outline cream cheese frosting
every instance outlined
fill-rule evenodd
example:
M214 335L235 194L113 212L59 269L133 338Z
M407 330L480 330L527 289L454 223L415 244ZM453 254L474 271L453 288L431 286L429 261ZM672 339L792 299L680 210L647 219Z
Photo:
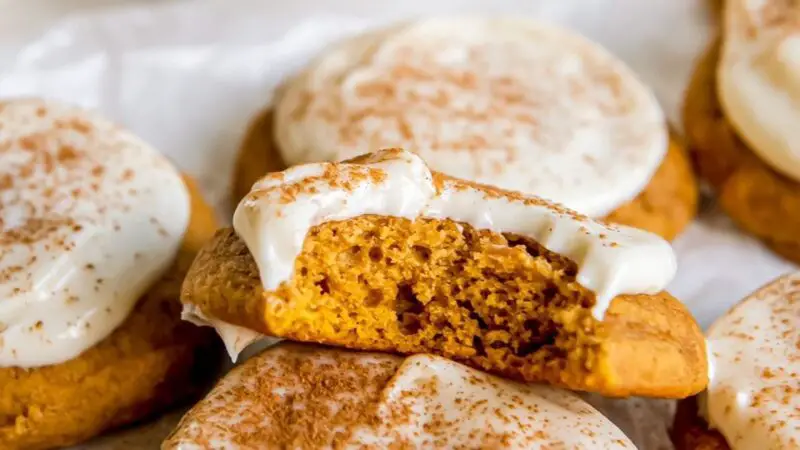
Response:
M797 125L800 121L800 3L777 0L725 0L723 44L717 75L718 96L726 116L743 139L757 155L776 170L800 182L800 131Z
M208 326L214 328L224 345L233 362L236 362L243 351L253 343L269 340L268 344L277 343L279 339L270 338L244 327L228 323L218 319L205 315L197 306L190 304L183 304L181 319L199 326Z
M406 358L393 355L355 352L300 345L279 345L249 360L222 380L208 396L187 414L161 448L175 450L188 450L205 448L234 449L266 448L382 448L621 449L636 448L611 421L570 392L541 385L527 385L501 379L436 356L417 355Z
M661 238L648 232L628 227L603 224L535 197L488 188L436 174L414 153L397 149L390 149L366 155L356 163L319 163L296 166L285 171L268 175L255 184L252 190L238 205L233 218L234 230L245 243L258 267L264 290L272 291L291 279L296 258L302 250L306 236L314 226L330 221L343 220L369 214L415 219L419 218L448 219L478 228L530 237L549 250L573 260L578 266L577 282L596 294L596 302L592 312L597 320L602 320L613 298L621 294L653 294L663 290L675 274L676 260L671 246ZM190 309L185 309L186 317L197 323L205 322ZM236 340L242 342L254 336L229 336L232 349Z
M189 219L189 195L180 175L164 157L138 138L97 115L59 103L32 99L0 102L0 367L33 367L61 363L77 356L103 339L125 320L135 303L164 272L174 259Z
M666 153L668 136L662 111L650 90L621 62L603 48L568 30L521 19L435 18L409 23L355 37L329 50L287 85L276 106L275 140L287 164L341 160L379 148L402 147L420 154L433 169L456 177L541 196L593 217L602 217L638 195L651 178Z
M702 403L705 409L701 411L711 427L720 430L732 450L771 450L800 448L800 272L776 280L755 292L714 323L707 333L712 367L709 386Z

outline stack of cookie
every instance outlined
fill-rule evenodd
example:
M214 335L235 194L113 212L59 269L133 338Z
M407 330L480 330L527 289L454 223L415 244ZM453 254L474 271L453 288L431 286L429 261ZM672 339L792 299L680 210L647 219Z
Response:
M164 448L245 446L318 448L398 445L402 448L552 448L627 448L631 445L609 421L566 390L521 383L537 383L616 396L638 395L681 398L700 392L707 384L706 349L700 329L682 304L663 290L674 274L677 262L668 243L656 235L629 227L608 225L535 197L455 178L431 170L418 155L397 148L364 155L343 163L304 164L263 177L237 207L232 228L220 230L198 256L186 278L182 295L186 319L216 327L233 353L260 335L358 350L387 352L393 356L281 344L244 363L186 416Z
M568 390L590 391L613 397L634 395L684 399L705 389L708 379L706 348L700 329L682 304L664 291L676 270L675 256L668 242L694 217L698 192L683 148L669 133L656 99L628 68L597 45L564 30L524 20L431 19L364 34L331 49L283 88L274 110L265 114L242 152L237 195L243 196L233 217L233 228L221 229L197 257L183 286L184 318L216 328L234 359L246 345L268 336L297 342L276 345L239 366L185 417L163 448L633 448L620 429Z
M681 302L665 291L678 266L670 243L696 215L698 191L687 153L693 154L699 174L713 186L730 216L782 254L800 262L800 162L792 134L796 33L800 7L784 2L726 1L723 41L700 66L685 105L690 152L670 133L654 95L624 64L597 45L569 31L523 19L427 19L371 31L334 46L283 86L272 106L254 122L240 156L234 193L238 203L230 228L219 228L191 181L142 140L93 113L47 100L18 100L0 103L0 430L0 449L43 449L70 445L196 397L216 372L217 332L233 361L252 343L282 341L238 365L189 411L163 445L164 449L357 448L635 448L614 424L572 392L681 399L672 436L678 450L800 449L800 274L783 277L750 296L712 326L706 338ZM764 109L781 111L781 120L765 120Z

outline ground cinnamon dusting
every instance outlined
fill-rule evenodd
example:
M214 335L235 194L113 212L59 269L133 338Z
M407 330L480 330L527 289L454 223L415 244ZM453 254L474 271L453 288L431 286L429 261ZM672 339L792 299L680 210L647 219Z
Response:
M383 38L392 43L387 50L376 44L373 51L363 55L341 76L327 77L321 86L305 86L297 92L287 119L296 123L325 121L337 137L332 148L376 148L393 143L432 151L491 152L500 160L510 163L516 162L527 149L520 147L520 139L540 144L542 148L563 148L565 134L552 124L551 116L569 111L571 106L597 111L608 117L625 117L638 107L618 69L589 50L575 46L572 58L580 61L581 70L563 71L567 62L546 53L534 53L523 42L489 41L485 44L461 40L458 35L427 45L394 41L391 35ZM441 56L442 48L460 49L462 57L456 61ZM621 131L629 142L637 142L643 139L638 130ZM542 31L533 31L530 41L554 39ZM481 173L491 168L479 165L474 169ZM558 80L557 84L541 83L542 79ZM639 156L633 153L624 157L634 160ZM452 128L460 132L442 132ZM507 61L518 61L516 66Z
M83 111L67 106L32 99L9 102L0 109L0 217L0 263L0 282L15 285L9 300L17 299L35 289L34 265L48 264L51 259L74 251L96 227L107 228L106 215L130 209L131 198L123 194L130 182L138 182L132 169L124 167L135 157L141 155L135 164L141 166L148 156L125 139L129 139L112 125ZM122 173L122 180L109 186L107 175ZM65 292L64 302L68 304L79 300ZM92 270L100 261L85 262L86 269ZM25 261L20 264L9 264L8 261Z
M340 448L350 439L355 427L377 425L376 407L382 387L386 385L400 363L401 358L389 355L373 355L368 364L351 353L321 353L299 345L270 351L270 359L263 364L246 364L237 369L222 382L220 392L215 395L216 390L205 401L215 406L209 410L197 407L182 420L203 425L192 429L191 440L209 449L213 440L221 436L243 449L270 448L290 448L301 449Z
M564 420L575 424L575 431L587 436L585 448L597 448L601 442L607 446L613 429L602 423L601 416L570 394L542 387L534 388L501 380L437 357L419 355L404 359L391 355L355 352L296 344L282 344L250 360L223 380L213 392L186 415L164 448L174 449L185 443L207 448L222 445L234 445L244 450L260 448L335 449L347 448L390 449L444 448L461 449L527 448L534 444L544 448L561 448L568 444L550 431L548 417L562 410ZM629 445L617 437L621 449ZM539 404L547 409L540 412Z

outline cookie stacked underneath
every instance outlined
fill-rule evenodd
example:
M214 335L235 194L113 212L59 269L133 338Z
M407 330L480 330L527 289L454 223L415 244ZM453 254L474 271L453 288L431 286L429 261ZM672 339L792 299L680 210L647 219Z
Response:
M397 355L358 352L295 344L279 344L237 368L221 382L214 392L185 416L178 428L164 443L164 449L197 448L295 448L310 449L333 448L552 448L635 449L632 443L607 419L572 393L540 385L527 385L500 379L437 356L421 354L405 358Z

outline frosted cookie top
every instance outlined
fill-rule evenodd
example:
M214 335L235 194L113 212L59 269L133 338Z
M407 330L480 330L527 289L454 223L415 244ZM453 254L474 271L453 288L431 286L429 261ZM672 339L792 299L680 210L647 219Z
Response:
M577 282L596 293L595 317L601 321L612 299L621 294L657 293L664 289L675 273L676 261L671 246L659 236L633 228L603 224L538 198L451 178L430 170L417 154L398 149L391 149L368 154L346 163L319 163L296 166L282 172L270 174L255 183L252 190L238 205L233 218L234 229L246 244L258 266L264 290L274 291L284 282L291 279L295 260L302 250L305 239L312 227L330 221L343 220L369 214L415 219L420 218L447 219L468 224L476 228L517 234L531 238L549 250L572 259L578 266Z
M418 355L407 358L392 355L354 352L299 345L280 345L249 360L222 380L209 396L190 411L163 445L163 449L228 448L242 449L293 446L309 449L342 448L383 448L616 449L635 448L619 429L606 418L572 393L540 385L525 385L501 379L436 356Z
M781 0L727 0L725 4L722 53L718 68L718 92L725 114L740 135L761 158L776 170L800 182L800 130L797 126L800 121L800 3Z
M342 160L382 147L402 147L420 154L435 170L465 179L541 196L592 216L604 216L641 192L663 159L668 139L663 115L654 96L624 64L599 46L570 31L521 19L428 19L369 33L349 40L327 52L287 86L276 107L276 142L288 164Z
M176 253L189 219L189 197L180 175L164 157L132 134L95 115L67 105L38 100L0 101L0 366L32 367L60 363L73 358L102 340L124 321L136 302L171 263Z
M710 425L722 433L733 450L800 449L800 272L776 280L755 292L714 323L708 333L708 343L712 370L703 413Z

